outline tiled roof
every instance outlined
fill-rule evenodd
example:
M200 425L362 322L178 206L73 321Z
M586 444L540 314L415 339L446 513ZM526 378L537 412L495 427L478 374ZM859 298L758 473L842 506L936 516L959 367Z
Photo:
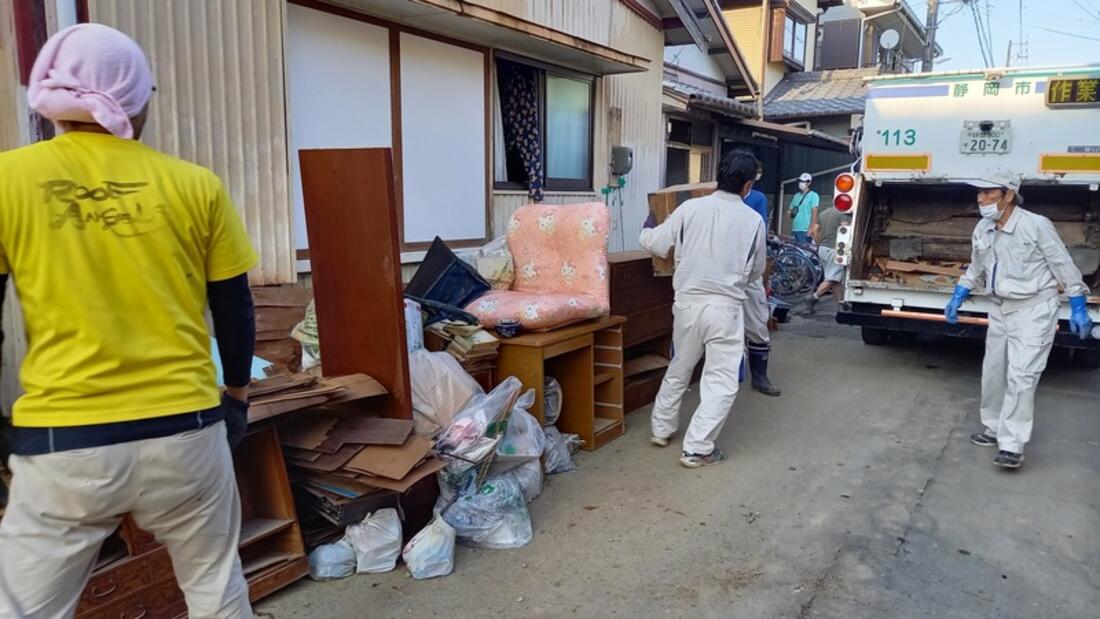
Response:
M865 105L866 89L863 78L880 74L878 68L864 68L788 73L779 84L775 86L765 99L764 114L766 119L786 119L862 113Z
M662 83L665 91L688 98L690 104L712 110L732 116L746 118L755 118L755 111L752 106L727 97L722 97L693 86L679 82L666 80Z

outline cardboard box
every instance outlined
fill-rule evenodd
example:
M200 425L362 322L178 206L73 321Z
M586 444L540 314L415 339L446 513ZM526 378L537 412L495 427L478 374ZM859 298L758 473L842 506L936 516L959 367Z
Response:
M709 195L717 189L717 182L702 183L678 185L668 187L649 194L648 199L650 212L658 225L664 222L668 217L679 205L688 200ZM654 276L669 276L673 274L675 261L672 251L667 258L653 257Z

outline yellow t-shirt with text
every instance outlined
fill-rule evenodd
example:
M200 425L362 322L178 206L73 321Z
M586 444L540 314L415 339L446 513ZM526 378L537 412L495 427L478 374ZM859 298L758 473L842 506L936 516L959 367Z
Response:
M207 282L225 280L247 272L257 260L240 219L218 177L209 170L156 151L136 141L92 132L71 132L46 141L0 154L0 273L10 273L23 310L28 350L19 375L25 394L14 404L13 425L25 427L75 426L145 419L207 409L220 403L205 316Z

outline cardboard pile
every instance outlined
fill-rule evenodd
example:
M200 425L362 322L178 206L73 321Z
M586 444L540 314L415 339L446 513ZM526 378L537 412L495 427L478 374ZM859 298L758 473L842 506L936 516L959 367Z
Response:
M330 415L319 413L290 422L281 432L283 450L302 503L332 524L340 527L361 520L366 513L383 506L391 506L415 484L443 468L444 463L432 456L432 443L427 439L413 434L413 421L375 417L361 414Z
M250 391L250 406L248 414L249 423L255 423L269 418L304 409L339 403L381 395L387 393L386 389L374 379L364 374L354 374L336 377L318 378L310 375L298 373L281 375L253 382Z
M919 288L940 289L953 287L965 272L965 265L958 262L934 261L900 261L881 257L875 259L870 275L871 281L896 283Z
M649 194L648 199L650 213L658 225L664 222L668 217L679 205L688 200L709 195L717 189L717 182L677 185L664 188ZM673 252L666 258L653 257L654 276L669 276L673 274L675 261Z

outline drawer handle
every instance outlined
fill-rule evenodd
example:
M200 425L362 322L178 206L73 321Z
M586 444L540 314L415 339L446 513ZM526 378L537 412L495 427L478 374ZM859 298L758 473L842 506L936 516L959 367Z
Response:
M127 618L126 612L124 612L120 615L120 619L141 619L145 617L148 613L148 609L145 605L141 605L137 607L140 609L140 613L131 617Z
M99 591L97 587L93 586L91 591L94 598L98 600L108 596L115 592L118 588L118 584L112 579L107 579L110 585L107 589L103 591Z

